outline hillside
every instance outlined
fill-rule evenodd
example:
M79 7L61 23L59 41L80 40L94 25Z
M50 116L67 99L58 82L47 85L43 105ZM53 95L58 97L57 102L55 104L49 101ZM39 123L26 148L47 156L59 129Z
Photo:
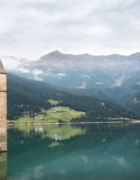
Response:
M95 119L106 118L110 117L111 118L118 118L122 117L127 118L139 118L136 114L121 107L112 103L91 96L81 95L75 95L75 94L56 89L53 87L45 83L40 81L36 81L28 79L23 78L12 74L8 74L7 79L8 91L7 89L8 95L8 113L7 118L10 119L17 119L23 115L23 114L28 112L30 114L34 113L38 113L43 109L47 110L54 106L47 100L51 99L59 101L58 102L58 106L65 106L75 110L85 112L87 119L90 115L90 120L94 121Z
M49 87L46 83L38 82L40 81L35 81L23 78L12 74L8 74L7 77L7 89L8 107L8 111L7 118L10 119L18 119L23 113L27 111L30 112L40 112L42 108L48 109L52 106L51 105L47 100L53 96L56 100L57 98L55 96L56 90L50 86Z
M133 93L133 94L128 97L130 98L126 98L128 99L124 102L123 101L123 105L125 108L133 110L134 112L138 112L139 113L136 113L140 115L140 92L135 92L137 93Z

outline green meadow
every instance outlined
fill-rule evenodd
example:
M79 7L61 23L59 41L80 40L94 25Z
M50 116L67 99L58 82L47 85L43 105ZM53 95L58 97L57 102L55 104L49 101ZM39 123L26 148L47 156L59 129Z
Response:
M54 112L46 111L47 115L45 118L45 120L49 122L54 121L62 120L63 121L69 121L73 118L76 118L80 116L85 114L85 113L80 111L76 111L72 109L71 109L68 107L60 107L62 108L58 108L56 112Z
M85 112L77 111L74 110L69 108L70 107L56 107L52 108L48 110L46 110L42 109L41 113L37 114L35 114L34 118L30 117L29 118L29 114L26 114L18 119L19 120L12 120L14 121L9 120L8 123L12 123L12 122L16 124L35 123L45 123L49 122L47 123L55 122L55 123L59 121L59 120L67 122L70 122L71 119L74 118L80 117L81 115L85 115Z
M59 101L51 99L49 99L48 102L49 102L53 105L57 105L59 102Z

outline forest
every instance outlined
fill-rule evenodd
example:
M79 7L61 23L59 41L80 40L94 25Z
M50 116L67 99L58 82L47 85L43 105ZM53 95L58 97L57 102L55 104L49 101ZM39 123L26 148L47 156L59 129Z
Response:
M88 95L77 95L73 93L58 89L55 85L55 87L48 84L44 82L27 79L8 73L7 78L7 100L8 98L7 105L8 111L7 115L7 119L12 120L16 120L20 117L25 113L38 113L40 112L42 108L46 110L49 109L54 106L47 100L52 99L59 101L58 105L65 106L78 111L82 111L86 113L86 115L76 119L72 120L73 121L93 121L96 119L105 119L103 120L110 118L122 118L138 119L139 117L137 114L120 106L110 102Z

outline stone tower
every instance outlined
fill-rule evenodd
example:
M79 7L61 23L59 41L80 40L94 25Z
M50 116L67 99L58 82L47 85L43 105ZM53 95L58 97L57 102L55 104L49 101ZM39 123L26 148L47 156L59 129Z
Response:
M1 59L0 62L0 152L5 151L7 151L7 124L6 120L7 112L7 84L6 86L7 79L6 81L7 77L6 72L2 64Z

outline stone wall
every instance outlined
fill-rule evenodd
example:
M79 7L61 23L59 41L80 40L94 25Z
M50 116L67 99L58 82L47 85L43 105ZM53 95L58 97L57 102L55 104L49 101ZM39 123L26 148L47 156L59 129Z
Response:
M7 95L6 88L7 90L6 81L6 74L0 74L0 151L7 151L7 125L6 121L7 111Z
M6 81L6 74L0 74L0 92L3 91L1 92L6 92L7 88Z

